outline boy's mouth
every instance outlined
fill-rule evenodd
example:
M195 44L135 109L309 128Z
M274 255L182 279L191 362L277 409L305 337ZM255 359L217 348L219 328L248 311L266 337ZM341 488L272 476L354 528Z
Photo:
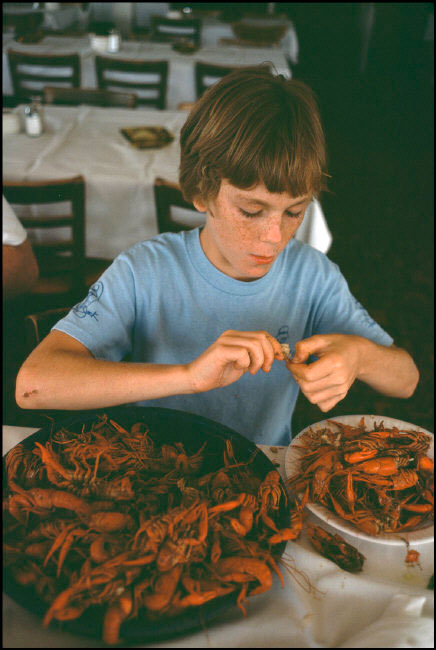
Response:
M275 258L275 256L269 256L269 257L250 254L250 257L258 264L269 264L273 262Z

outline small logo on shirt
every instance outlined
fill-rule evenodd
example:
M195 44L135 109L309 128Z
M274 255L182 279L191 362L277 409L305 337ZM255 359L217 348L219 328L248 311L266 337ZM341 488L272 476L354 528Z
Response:
M85 316L89 316L93 318L98 321L97 315L98 316L97 312L89 309L92 304L99 301L103 292L104 287L103 282L98 282L90 287L87 297L80 303L73 308L73 312L80 318L84 318Z
M290 342L289 341L289 327L287 326L284 326L280 327L275 337L278 341L281 344ZM295 348L290 348L289 359L290 357L291 360L295 353Z
M288 326L282 326L278 331L278 332L275 337L278 341L280 343L284 343L288 342L289 338L289 330Z

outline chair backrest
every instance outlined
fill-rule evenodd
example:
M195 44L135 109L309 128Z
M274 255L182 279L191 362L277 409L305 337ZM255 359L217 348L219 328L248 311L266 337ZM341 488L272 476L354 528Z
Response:
M38 228L47 229L69 228L71 232L71 238L43 243L36 242L32 244L38 263L41 278L46 277L54 277L58 274L66 274L71 278L70 282L72 295L81 297L86 290L85 271L85 181L81 175L64 180L13 182L3 181L3 193L7 201L11 204L20 206L69 202L71 206L71 214L58 216L38 216L20 217L20 220L26 230Z
M95 60L97 79L99 89L110 90L122 88L136 94L138 104L154 106L159 109L164 109L166 105L166 100L168 73L168 61L143 61L119 59L96 55Z
M165 16L168 10L168 6L164 3L144 2L140 3L136 2L132 4L132 16L131 25L133 33L140 31L144 33L150 31L151 23L151 17L160 15Z
M80 105L82 104L103 107L113 107L136 108L137 104L137 96L133 93L129 93L113 92L105 90L82 88L63 88L47 86L44 89L44 104L69 105Z
M158 227L159 233L168 232L179 232L183 230L189 230L196 227L201 223L205 221L205 216L197 212L193 204L185 200L179 185L158 177L154 182L154 193ZM190 218L191 224L175 219L172 214L172 207L180 208L197 214L192 214L194 221Z
M199 61L195 65L195 78L197 99L200 98L204 91L223 77L236 69L236 66L232 67L211 64Z
M29 314L24 317L26 344L27 354L30 354L37 346L49 333L51 329L58 321L69 313L69 308L62 308L58 309L52 309L37 313Z
M199 48L201 44L201 21L197 18L191 18L181 19L155 15L150 18L151 26L151 40L158 42L168 42L172 43L184 39L189 39Z
M81 74L79 54L51 55L26 53L9 50L8 55L14 95L21 102L27 102L34 97L42 98L44 86L63 84L70 87L79 87Z

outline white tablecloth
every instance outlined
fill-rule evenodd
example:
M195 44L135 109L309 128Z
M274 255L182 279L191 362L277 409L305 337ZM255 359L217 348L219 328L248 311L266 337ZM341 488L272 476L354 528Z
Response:
M180 153L179 134L187 116L187 112L179 111L135 110L110 108L45 106L43 110L45 131L39 138L30 138L23 133L3 135L3 179L11 181L46 180L56 178L68 178L82 173L86 182L86 254L90 256L111 259L139 241L150 238L158 233L153 190L154 179L160 176L177 183ZM120 133L121 128L145 125L164 126L176 136L170 145L158 150L137 150ZM315 201L310 204L297 237L324 252L328 251L332 240L320 203ZM29 237L35 241L46 241L49 233L36 231ZM193 225L201 224L205 218L197 213ZM27 207L24 212L17 212L17 216L38 214L37 210L29 214ZM24 106L14 109L22 118ZM53 213L59 213L59 207L52 206Z
M235 35L230 24L224 22L217 17L211 16L207 16L202 19L202 28L201 37L203 46L217 46L222 38L227 39L234 39ZM281 50L292 63L297 64L298 62L299 47L297 35L294 25L291 21L286 21L287 28L284 36L274 48ZM263 22L268 23L268 18Z
M363 571L354 575L343 571L330 561L322 557L312 548L304 532L297 542L288 542L284 557L306 575L314 589L311 594L303 588L304 581L298 581L283 570L285 581L284 590L275 576L272 588L266 593L248 599L246 619L236 607L217 618L207 629L148 646L158 648L261 648L274 647L348 648L434 648L434 593L425 588L433 571L433 543L422 545L420 558L421 568L405 566L406 548L366 543L343 536L366 555ZM43 630L39 619L18 605L8 596L3 597L3 648L86 648L103 647L101 642L50 629ZM3 454L36 429L3 426ZM278 469L284 478L285 447L259 446L266 455L279 464Z
M166 109L177 109L180 102L191 102L196 100L194 65L196 61L226 66L246 66L255 65L268 61L272 63L276 72L289 78L291 74L282 50L271 48L251 48L232 46L209 46L203 47L193 54L183 55L173 50L171 44L145 42L123 41L118 54L101 53L104 55L122 59L143 60L169 60L169 70ZM91 47L90 36L76 37L65 37L47 36L39 43L28 45L18 44L6 35L3 39L3 95L13 94L7 51L11 49L18 51L45 54L54 54L79 53L81 60L81 87L96 88L97 84L95 68L95 53Z

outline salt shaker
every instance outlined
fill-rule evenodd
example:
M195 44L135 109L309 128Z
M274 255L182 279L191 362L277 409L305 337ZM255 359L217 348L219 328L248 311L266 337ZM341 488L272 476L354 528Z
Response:
M25 128L26 134L32 137L37 137L42 134L43 130L42 119L41 115L40 110L36 101L32 101L32 103L25 107Z
M107 51L111 53L116 53L119 51L120 47L120 35L118 31L116 30L111 30L109 33L107 45Z

